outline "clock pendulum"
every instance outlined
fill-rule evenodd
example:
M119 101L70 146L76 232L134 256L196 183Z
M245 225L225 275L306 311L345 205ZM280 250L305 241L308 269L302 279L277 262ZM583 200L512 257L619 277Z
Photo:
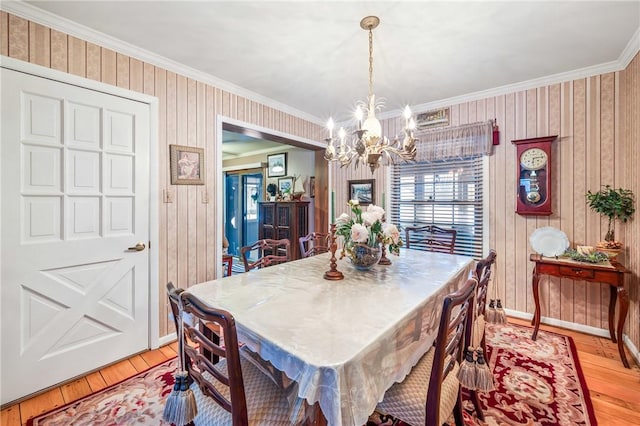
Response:
M536 171L532 170L529 176L530 186L529 192L527 192L526 197L528 201L532 203L536 203L541 200L540 189L537 178Z

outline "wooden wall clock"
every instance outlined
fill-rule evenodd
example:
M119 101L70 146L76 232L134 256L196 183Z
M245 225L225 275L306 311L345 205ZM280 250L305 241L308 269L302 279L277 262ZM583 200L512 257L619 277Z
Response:
M551 169L552 160L551 143L557 139L557 135L527 139L513 140L512 143L516 145L517 153L517 180L516 213L523 215L552 215L551 196L552 192Z

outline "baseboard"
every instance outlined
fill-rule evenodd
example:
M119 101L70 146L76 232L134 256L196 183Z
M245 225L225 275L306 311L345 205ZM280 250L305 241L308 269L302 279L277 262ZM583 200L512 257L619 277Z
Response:
M627 335L623 335L623 341L627 348L630 352L632 356L635 360L638 365L640 365L640 353L639 349L635 346L631 340Z
M559 327L584 333L606 338L610 338L609 330L599 328L551 318L541 316L540 323ZM623 333L623 342L639 366L640 364L640 352L627 335ZM513 310L509 309L505 309L506 315L521 319L530 320L533 318L533 314Z
M177 334L174 332L167 335L163 336L159 338L159 345L162 346L172 343L177 340Z

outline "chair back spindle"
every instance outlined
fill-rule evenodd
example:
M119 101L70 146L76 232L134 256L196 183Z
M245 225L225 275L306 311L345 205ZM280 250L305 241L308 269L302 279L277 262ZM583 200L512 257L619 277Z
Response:
M425 225L423 226L410 226L405 228L405 243L407 248L411 248L434 252L453 253L454 251L457 233L456 229L444 228L433 225Z
M496 260L497 255L495 250L491 249L488 255L477 263L476 268L476 274L479 280L479 283L477 287L476 298L476 302L477 306L476 311L476 316L485 315L486 302L488 290L488 285L491 277L492 267Z
M245 272L255 269L266 267L287 262L291 259L290 248L290 241L286 239L275 240L271 239L263 239L257 241L251 245L242 247L241 254L245 268Z
M329 239L330 235L327 233L312 232L306 236L299 238L300 252L302 257L304 258L327 252L329 251Z

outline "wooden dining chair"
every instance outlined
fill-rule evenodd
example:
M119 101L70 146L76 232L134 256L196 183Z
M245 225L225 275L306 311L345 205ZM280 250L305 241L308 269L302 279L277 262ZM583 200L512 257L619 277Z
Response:
M329 251L329 235L330 234L326 233L313 232L303 237L299 237L299 241L301 257L304 258L327 252Z
M184 339L178 344L184 346L188 376L194 380L190 387L195 396L198 414L193 421L194 425L219 426L234 426L261 425L288 426L292 424L290 420L291 408L283 390L246 358L240 355L235 319L231 313L209 306L193 295L176 288L170 282L167 287L169 292L169 298L177 326L181 318L178 306L182 303L182 312L193 317L194 321L184 321ZM211 338L208 332L211 328L219 328L223 337L223 343ZM212 361L212 353L216 361Z
M476 293L476 307L475 316L476 324L474 332L478 335L478 342L471 342L475 345L478 345L482 348L484 353L486 353L485 328L486 320L485 316L488 287L492 272L492 268L495 263L497 255L496 251L491 249L486 257L478 261L476 268L476 274L479 278L479 282Z
M395 417L412 425L424 424L428 426L443 425L453 412L456 425L463 426L461 390L457 375L462 362L465 345L471 333L473 303L477 282L476 278L470 278L461 289L445 297L436 340L433 347L422 358L403 381L395 384L385 393L383 401L378 404L377 410Z
M453 253L457 234L456 229L438 227L434 225L425 225L423 226L413 226L405 227L406 240L405 240L406 248L414 248L434 252Z
M483 354L487 355L485 334L486 322L485 313L488 288L493 266L496 260L497 255L495 250L491 249L486 257L478 261L475 271L476 275L479 279L476 291L475 312L471 344L474 348L478 347L482 349ZM477 416L480 420L484 420L484 416L480 402L477 388L469 390L470 399L474 406Z
M224 254L222 255L223 277L231 276L232 275L233 267L233 256L232 256L228 254Z
M290 248L290 240L286 239L275 240L271 239L262 239L248 246L241 247L241 255L245 268L245 273L253 269L267 267L275 264L279 264L287 262L291 259Z

